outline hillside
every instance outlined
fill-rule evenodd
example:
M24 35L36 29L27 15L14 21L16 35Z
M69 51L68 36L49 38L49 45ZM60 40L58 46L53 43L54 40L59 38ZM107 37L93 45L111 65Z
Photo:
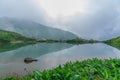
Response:
M120 37L116 37L118 38L114 38L109 40L103 41L105 43L112 46L118 48L116 49L120 49Z
M13 18L9 18L3 17L5 18L0 18L0 29L9 31L16 32L24 36L37 39L40 40L44 40L48 39L55 40L65 40L74 39L78 37L79 36L77 36L74 34L68 31L66 31L50 27L45 26L35 22L26 20L19 19Z
M34 39L27 38L17 33L8 31L0 30L0 44L7 43L17 43L26 42L34 40Z

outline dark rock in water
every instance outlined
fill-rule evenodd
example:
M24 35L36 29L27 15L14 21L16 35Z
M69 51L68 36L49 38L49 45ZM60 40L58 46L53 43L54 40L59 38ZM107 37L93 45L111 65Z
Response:
M37 59L29 58L25 58L24 61L26 63L31 63L35 61L39 61Z

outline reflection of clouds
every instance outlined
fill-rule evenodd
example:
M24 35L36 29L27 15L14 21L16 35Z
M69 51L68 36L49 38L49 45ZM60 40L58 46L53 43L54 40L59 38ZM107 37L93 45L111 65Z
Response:
M90 58L96 58L96 57L101 59L114 58L119 58L120 56L120 51L117 49L108 45L99 43L97 44L87 44L77 45L70 48L64 49L60 51L53 52L49 52L49 54L45 54L40 56L37 58L39 60L36 62L34 62L30 64L25 64L23 60L24 59L19 58L9 62L10 63L0 63L0 69L1 73L0 74L4 74L4 73L6 74L14 72L19 73L23 72L23 74L27 74L24 70L25 67L27 71L28 70L30 71L39 70L50 69L57 66L61 64L63 64L69 61L73 61L80 60L78 61L84 60ZM35 47L38 46L37 44ZM56 47L55 45L54 47ZM1 62L1 58L0 60Z
M16 76L17 74L21 76L22 75L28 74L29 73L24 70L26 67L26 70L30 72L36 70L37 69L36 65L31 64L27 65L23 62L21 61L23 60L18 60L16 61L11 63L3 64L5 63L0 63L0 69L1 73L0 71L0 77L4 76L2 77L11 75L15 76L14 72L15 74L16 72ZM33 63L34 63L34 62L33 61Z
M27 57L36 58L42 55L44 55L48 53L55 52L68 48L72 47L73 45L72 44L62 43L63 44L59 43L51 43L53 44L49 43L40 43L38 44L30 45L23 47L20 48L15 50L4 52L0 53L0 62L3 63L7 63L14 62L20 59L23 59Z
M56 66L60 64L63 64L69 61L74 61L79 60L79 61L90 58L98 58L102 59L113 58L120 57L120 51L115 48L112 47L105 44L85 44L83 45L75 46L71 48L67 49L57 52L44 55L39 57L38 60L39 58L38 64L42 64L41 67L41 69L47 68L45 69L50 68Z
M115 48L113 50L113 55L115 55L115 58L120 58L120 50L119 50Z

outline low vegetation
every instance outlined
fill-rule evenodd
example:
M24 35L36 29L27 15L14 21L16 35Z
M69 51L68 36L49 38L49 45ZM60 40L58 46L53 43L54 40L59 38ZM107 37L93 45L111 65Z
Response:
M94 40L90 39L92 40L79 39L78 37L78 39L66 40L64 42L72 44L78 44L91 43L95 43L99 41Z
M22 77L23 78L14 77L3 79L6 80L120 80L120 59L111 59L107 60L109 59L102 60L98 59L94 58L96 59L90 59L80 62L79 61L75 62L69 62L61 66L61 65L54 69L50 70L45 70L42 72L38 71L34 71L32 74Z
M91 43L95 43L99 41L94 40L90 39L92 40L79 39L80 38L76 39L66 40L47 40L49 39L45 40L39 40L38 42L53 43L55 42L58 43L56 42L65 43L74 44L78 44Z

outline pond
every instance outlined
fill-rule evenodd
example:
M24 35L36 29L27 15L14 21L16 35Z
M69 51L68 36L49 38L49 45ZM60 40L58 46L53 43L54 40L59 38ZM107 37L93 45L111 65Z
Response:
M102 59L115 58L119 58L120 56L120 50L117 49L108 45L102 43L88 44L84 44L76 45L64 43L39 43L37 44L27 45L22 47L7 51L0 52L0 75L1 77L14 75L18 75L22 76L23 75L28 74L35 70L39 70L41 71L45 69L51 69L61 64L63 64L69 61L81 61L86 59L97 58ZM36 62L28 63L24 63L24 58L27 58L25 57L29 57L34 58L39 60Z

